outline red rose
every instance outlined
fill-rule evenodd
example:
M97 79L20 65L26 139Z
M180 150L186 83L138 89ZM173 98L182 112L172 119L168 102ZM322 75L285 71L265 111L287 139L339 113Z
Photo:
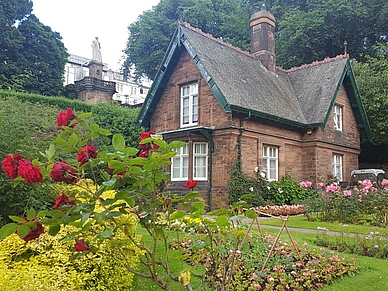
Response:
M71 200L70 201L69 196L65 195L67 194L62 193L61 195L55 198L56 203L55 204L53 208L54 209L56 210L61 207L70 207L76 205L75 200Z
M186 184L182 186L185 188L193 189L191 188L193 188L197 185L198 181L192 180L188 180Z
M31 164L29 159L25 159L25 161L21 160L19 161L18 174L24 179L26 183L31 184L42 182L43 182L43 176L42 176L40 168L36 167L32 165Z
M78 181L78 177L75 173L75 169L70 166L64 161L56 163L55 163L50 174L50 178L51 177L53 181L64 182L69 184L73 184L77 182Z
M79 164L80 167L90 160L90 158L96 158L97 156L97 151L94 147L93 145L89 146L85 146L82 151L78 153L77 161L81 164Z
M14 179L16 179L18 175L18 167L21 160L21 156L19 153L14 156L15 155L6 155L2 163L2 168L6 174L7 177Z
M151 142L151 143L144 144L140 144L140 149L148 150L153 149L158 149L159 147L159 146ZM155 134L157 133L153 131L149 131L147 132L141 132L140 134L141 136L139 140L139 143L143 140L147 138L152 137L150 136Z
M143 149L142 148L139 152L139 156L138 154L139 157L147 158L149 155L149 150Z
M75 249L77 252L81 252L89 250L89 248L86 244L84 239L76 239L75 242Z
M67 109L66 111L61 111L58 116L56 122L57 120L57 125L60 127L64 126L68 126L72 120L76 119L76 117L73 113L72 109L68 108ZM76 124L72 125L75 126L75 125Z
M149 131L147 132L141 132L140 134L141 136L139 140L139 143L143 140L147 138L152 137L150 136L155 134L157 133L153 131Z
M31 228L29 233L24 237L22 238L26 243L31 240L38 238L40 235L44 233L44 229L42 225L38 222L36 222L36 224L35 228ZM31 221L24 217L23 218L26 222L27 223Z

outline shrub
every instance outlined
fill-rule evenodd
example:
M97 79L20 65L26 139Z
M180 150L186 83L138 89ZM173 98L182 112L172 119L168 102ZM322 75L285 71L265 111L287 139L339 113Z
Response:
M309 194L309 189L301 187L299 182L293 181L291 175L287 174L280 179L280 180L269 183L271 188L270 193L271 201L276 205L280 205L289 204L287 205L296 204L302 202Z

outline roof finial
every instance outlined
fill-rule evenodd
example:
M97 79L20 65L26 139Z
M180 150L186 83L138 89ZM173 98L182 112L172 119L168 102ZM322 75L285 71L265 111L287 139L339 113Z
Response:
M261 11L267 11L267 7L266 7L265 3L263 3L261 9Z
M179 9L179 23L182 23L183 21L183 15L184 7L181 3L178 9Z
M348 44L346 40L345 39L343 46L344 44L344 55L347 56L348 55L347 52L347 46Z

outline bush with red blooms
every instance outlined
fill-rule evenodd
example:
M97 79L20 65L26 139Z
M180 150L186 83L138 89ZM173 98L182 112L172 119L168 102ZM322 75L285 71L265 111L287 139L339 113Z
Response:
M32 165L29 159L22 160L20 153L13 155L6 155L6 156L2 163L2 168L5 172L7 176L12 179L16 179L19 177L23 178L26 183L31 184L43 182L43 177L41 171L41 169L37 167Z

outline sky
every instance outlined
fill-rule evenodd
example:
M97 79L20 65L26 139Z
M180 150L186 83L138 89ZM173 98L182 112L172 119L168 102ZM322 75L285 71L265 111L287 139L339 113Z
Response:
M102 59L104 63L108 63L110 69L115 70L119 70L122 57L129 36L127 27L132 23L136 21L139 15L157 5L161 0L32 0L33 4L33 12L39 19L41 23L50 27L54 31L58 32L62 37L62 41L67 49L68 53L88 58L92 58L92 50L91 45L94 38L98 36L101 46Z

